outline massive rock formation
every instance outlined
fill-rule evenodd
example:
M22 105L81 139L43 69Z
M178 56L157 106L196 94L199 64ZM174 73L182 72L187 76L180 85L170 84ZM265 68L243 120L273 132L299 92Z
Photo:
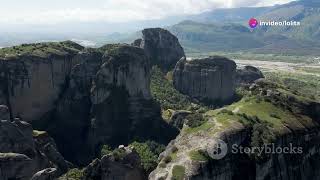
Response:
M69 41L60 43L37 44L29 45L23 45L19 47L15 47L15 54L12 54L9 50L0 56L0 83L1 81L0 88L5 96L6 103L11 110L12 117L19 117L26 121L31 121L40 119L43 115L53 109L65 84L66 78L70 72L72 65L72 58L84 47ZM26 48L29 52L24 52Z
M160 117L160 107L152 98L150 94L150 69L149 60L141 48L129 46L121 46L116 48L112 48L106 52L103 58L104 63L96 74L91 91L92 112L91 123L91 128L96 144L107 143L114 145L121 143L124 144L135 138L152 139L163 142L175 135L175 130L162 121ZM166 133L159 136L164 129Z
M94 156L94 145L88 138L90 127L91 107L92 103L90 98L91 92L92 82L102 63L102 57L103 53L96 49L85 49L77 54L72 60L74 65L71 69L66 81L64 87L60 93L60 97L56 102L56 106L48 113L43 116L40 120L32 123L39 129L44 129L48 131L53 138L57 141L59 149L63 155L76 164L87 165Z
M219 104L231 101L233 99L235 91L235 80L236 66L235 62L223 57L211 57L204 59L197 59L189 61L183 58L177 63L173 73L173 81L174 87L182 93L190 96L204 102Z
M33 131L31 125L25 122L17 120L11 122L7 120L1 120L0 123L0 180L6 180L15 179L28 180L37 172L46 168L51 167L56 168L56 177L67 171L68 167L68 164L57 150L54 141L45 132Z
M33 124L36 129L46 130L56 140L58 148L67 159L79 165L85 165L90 162L97 152L99 146L106 143L115 146L128 143L132 140L152 139L164 143L176 136L177 130L171 127L161 118L160 107L152 98L150 94L150 60L143 49L126 45L107 45L97 49L86 49L72 42L67 41L59 43L43 43L18 46L13 48L5 48L0 51L0 102L6 106L0 106L0 118L10 115L11 119L18 117Z
M254 81L259 79L264 78L264 76L261 71L257 68L252 66L245 66L237 68L236 73L236 82L237 86L248 85L249 85L255 82Z
M124 147L126 148L121 148L116 150L117 154L111 154L104 156L100 159L95 160L84 169L83 180L93 180L91 179L100 180L146 180L147 178L145 174L141 165L141 161L139 156L137 152L129 147Z
M169 70L173 69L176 63L183 57L185 57L185 54L183 49L179 42L179 40L172 34L168 31L160 28L152 28L148 29L144 29L142 32L143 36L142 41L138 40L137 40L132 44L137 45L141 44L140 45L140 47L144 49L147 55L151 60L152 65L156 65L158 66L163 70Z

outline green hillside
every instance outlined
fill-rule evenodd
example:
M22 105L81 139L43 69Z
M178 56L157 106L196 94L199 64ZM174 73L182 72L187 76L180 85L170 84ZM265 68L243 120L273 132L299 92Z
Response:
M320 55L320 2L313 0L303 0L286 4L263 8L240 8L225 10L221 9L201 14L190 18L195 21L185 21L167 28L178 37L188 53L210 52L223 51L227 52L232 51L238 51L265 54L300 55ZM247 25L247 21L250 17L254 17L261 21L297 21L301 22L301 26L265 27L258 27L252 31ZM226 19L228 17L234 17L233 21Z

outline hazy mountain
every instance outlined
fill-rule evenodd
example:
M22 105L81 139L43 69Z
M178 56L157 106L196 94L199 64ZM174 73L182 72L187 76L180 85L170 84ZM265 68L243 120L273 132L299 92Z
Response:
M293 54L320 54L320 5L320 1L312 0L304 0L292 2L287 4L261 8L247 8L221 9L191 17L192 21L184 21L168 28L171 31L178 36L182 43L189 52L228 51L249 51L257 53L270 53ZM300 26L266 27L258 27L252 31L247 25L247 20L252 17L256 17L259 21L298 21L302 24Z
M141 21L122 24L102 24L96 23L77 25L75 23L62 28L72 27L81 30L81 32L60 34L50 33L46 35L45 31L41 33L31 33L27 34L23 33L13 33L0 35L0 46L5 46L35 41L58 41L70 39L86 46L100 46L107 43L122 42L130 43L135 39L141 37L140 29L151 27L165 27L176 35L180 40L187 52L231 51L249 51L259 53L308 54L319 54L320 41L320 1L316 0L301 0L286 4L267 7L249 7L225 9L218 9L191 16L178 16L157 20ZM302 26L296 27L258 27L252 31L247 25L247 22L250 17L254 17L259 20L290 21L300 21Z
M221 25L200 23L192 21L184 21L168 28L171 32L177 36L187 51L201 51L205 52L210 51L216 51L241 50L261 47L265 44L262 42L250 32L250 30L244 26L237 24L229 24Z

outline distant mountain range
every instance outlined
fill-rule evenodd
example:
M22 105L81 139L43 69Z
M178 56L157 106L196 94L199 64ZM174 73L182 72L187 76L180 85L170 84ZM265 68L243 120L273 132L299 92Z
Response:
M132 21L127 25L121 25L122 29L130 25L131 29L126 32L120 31L116 33L105 35L101 33L89 35L67 35L47 38L51 40L54 39L60 40L69 39L75 39L84 45L91 45L100 46L106 43L123 42L131 43L134 39L142 37L138 27L142 28L159 26L166 28L176 35L180 40L187 52L192 52L233 51L247 51L255 53L274 53L278 54L313 55L320 55L320 0L300 0L286 4L267 7L249 7L225 9L218 9L200 14L196 15L188 16L171 17L160 20L133 23ZM252 16L261 21L298 21L302 24L298 27L283 26L285 27L258 27L253 30L248 27L248 21ZM0 46L6 46L12 38L0 37ZM19 42L19 37L12 36L18 40L14 42ZM6 44L1 43L2 39L6 40ZM29 36L28 42L32 40L32 36ZM41 40L46 39L41 36Z
M287 4L260 8L247 8L221 9L191 17L192 21L185 21L167 28L171 31L179 38L188 51L192 52L195 51L205 52L212 51L248 51L256 53L270 53L293 54L301 55L312 54L320 55L320 1L316 0L304 0L300 1L295 1ZM290 26L274 27L258 27L252 31L248 26L248 20L252 17L262 21L298 21L302 24L298 27Z
M200 52L225 51L229 52L240 51L246 51L256 53L271 53L287 55L287 54L296 55L320 55L320 1L316 0L303 0L291 2L287 4L268 7L247 8L219 9L197 15L186 17L188 19L174 25L165 27L178 37L187 52ZM302 24L299 26L284 26L280 27L270 26L258 27L253 30L248 27L248 20L254 16L259 21L298 21ZM131 34L116 34L106 37L110 42L130 42L141 35L139 32Z

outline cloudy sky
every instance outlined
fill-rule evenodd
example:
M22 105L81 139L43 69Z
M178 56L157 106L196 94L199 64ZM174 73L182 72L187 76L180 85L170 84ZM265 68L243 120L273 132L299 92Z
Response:
M170 16L189 14L194 14L218 8L244 7L251 6L263 6L286 3L293 0L49 0L0 0L0 24L50 24L70 22L97 22L101 21L108 22L125 22L135 20L159 19Z

